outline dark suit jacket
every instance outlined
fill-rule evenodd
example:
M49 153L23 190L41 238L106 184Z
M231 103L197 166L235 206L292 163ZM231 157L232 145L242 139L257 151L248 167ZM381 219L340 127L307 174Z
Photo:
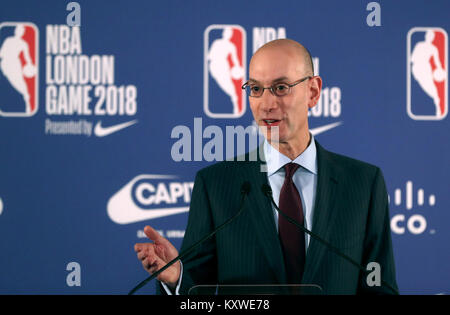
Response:
M188 223L181 252L209 233L222 223L238 212L241 196L241 184L246 181L251 182L251 189L245 201L242 214L235 220L183 260L183 275L180 294L187 294L190 288L196 285L229 285L286 284L286 276L284 262L270 201L261 191L261 186L268 182L266 173L261 171L262 161L249 161L248 154L244 161L229 161L221 162L201 170L197 173L191 201ZM318 178L312 231L339 249L364 267L370 262L378 262L381 267L381 278L388 284L397 289L390 229L390 221L386 188L380 169L369 164L327 151L316 142L318 165ZM392 293L386 286L368 287L366 280L367 274L362 273L359 269L334 253L312 237L307 251L305 268L302 283L319 285L325 294ZM214 294L215 288L208 292Z

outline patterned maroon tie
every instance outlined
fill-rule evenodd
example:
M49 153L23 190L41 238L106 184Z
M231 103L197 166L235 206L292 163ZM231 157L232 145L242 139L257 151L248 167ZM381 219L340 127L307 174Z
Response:
M291 223L281 215L279 215L279 235L284 255L288 283L293 284L300 284L302 278L305 262L305 235L297 226ZM302 204L300 195L292 180L293 175L300 165L297 164L289 163L284 166L285 172L285 180L280 193L279 207L284 214L285 214L302 225L304 224L304 220Z

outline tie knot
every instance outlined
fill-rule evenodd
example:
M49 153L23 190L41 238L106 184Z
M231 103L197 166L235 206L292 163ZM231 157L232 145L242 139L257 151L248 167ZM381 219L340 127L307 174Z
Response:
M285 172L285 178L293 179L292 178L292 177L295 172L299 167L299 165L294 163L289 163L284 166Z

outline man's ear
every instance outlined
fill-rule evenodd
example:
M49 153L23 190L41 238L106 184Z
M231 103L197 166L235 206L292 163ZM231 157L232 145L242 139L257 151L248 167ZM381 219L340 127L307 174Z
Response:
M322 86L322 80L320 76L314 76L309 80L311 81L309 85L310 93L310 99L308 105L309 109L310 108L314 107L317 103L320 97Z

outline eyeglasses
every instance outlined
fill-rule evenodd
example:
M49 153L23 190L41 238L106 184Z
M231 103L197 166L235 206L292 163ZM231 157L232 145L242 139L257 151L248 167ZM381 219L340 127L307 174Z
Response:
M245 89L248 96L253 97L261 97L266 89L270 90L272 94L281 97L289 94L292 86L293 87L305 81L312 78L312 76L308 76L301 79L290 84L284 83L276 83L268 87L264 87L258 84L247 81L242 87L242 89Z

